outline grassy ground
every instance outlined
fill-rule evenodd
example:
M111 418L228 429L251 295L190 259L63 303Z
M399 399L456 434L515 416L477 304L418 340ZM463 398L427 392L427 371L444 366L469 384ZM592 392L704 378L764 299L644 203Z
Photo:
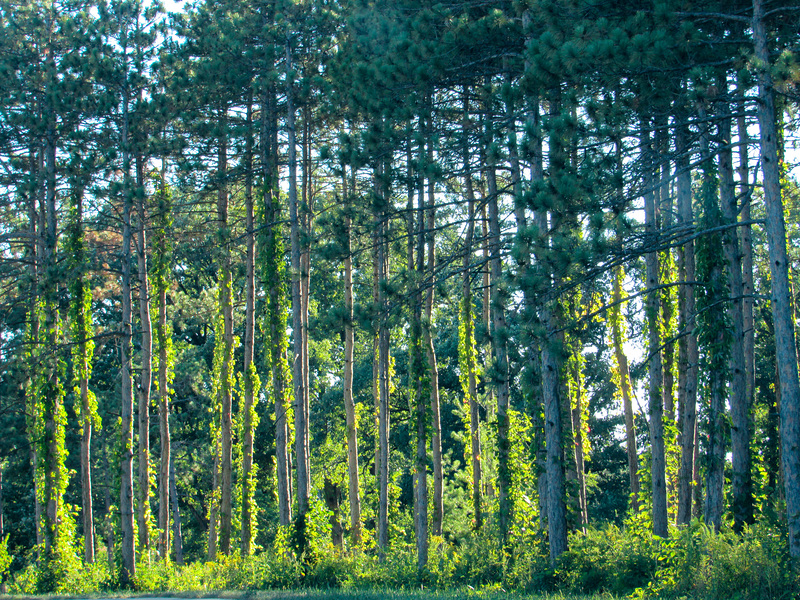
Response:
M5 595L0 597L9 600L95 600L110 598L116 599L171 600L179 599L206 600L507 600L613 600L614 596L607 594L591 596L569 595L558 593L535 595L504 592L504 590L480 591L465 588L460 590L441 592L430 592L423 590L346 591L340 590L257 591L247 592L240 591L203 593L199 592L139 594L132 593L96 594L73 596L15 596Z

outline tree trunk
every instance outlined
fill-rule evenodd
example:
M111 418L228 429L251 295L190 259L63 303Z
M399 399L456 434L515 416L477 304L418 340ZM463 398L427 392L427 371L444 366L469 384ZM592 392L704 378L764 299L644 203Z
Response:
M135 551L133 485L133 415L134 406L132 362L132 308L131 275L132 265L131 244L132 238L131 219L133 208L134 191L130 175L131 163L129 141L129 120L127 96L126 90L123 106L123 133L122 137L123 157L123 228L121 256L122 268L122 317L120 343L121 351L121 374L122 390L121 397L120 500L121 560L120 585L127 588L131 585L135 576Z
M495 165L490 160L486 165L486 173L488 185L488 203L490 267L491 287L490 292L491 336L495 365L495 380L494 385L497 395L498 495L499 504L498 515L501 540L505 543L512 518L512 513L509 432L509 373L506 342L507 334L503 293L501 288L502 276L502 252L500 223ZM493 135L491 122L487 121L487 136L490 140Z
M183 550L183 546L181 520L178 496L176 483L175 458L171 453L169 464L169 478L170 494L172 499L173 533L175 561L177 565L184 565Z
M731 138L731 116L726 102L719 126L720 143L719 162L720 184L720 204L725 225L729 226L723 236L723 248L727 265L727 271L730 294L729 314L731 329L730 384L732 475L731 489L733 500L734 531L741 532L745 524L753 524L753 503L750 450L750 421L744 348L743 291L742 267L738 233L736 228L738 209L735 190ZM722 75L718 80L722 90L727 92L727 82Z
M232 522L232 493L233 489L232 464L232 388L234 381L233 342L234 344L230 225L228 221L227 146L227 137L224 133L219 140L217 166L217 218L221 240L220 256L218 265L219 305L220 316L223 326L223 352L219 376L219 387L221 412L220 419L220 468L219 549L222 554L229 555L231 548ZM227 109L223 109L221 115L223 132L227 130Z
M137 188L143 192L137 194L138 225L137 230L137 256L139 291L139 306L141 333L141 367L138 385L138 481L139 485L138 528L139 553L149 561L151 508L150 503L150 433L149 429L150 413L150 399L152 380L152 325L150 311L150 295L148 275L147 246L147 218L145 200L144 164L142 156L136 156L136 170Z
M677 525L688 525L692 516L692 492L697 453L696 437L697 419L696 413L699 358L697 336L695 329L695 300L693 283L695 279L695 265L694 242L691 238L694 228L689 150L687 146L685 125L679 125L676 130L678 220L684 235L688 238L681 247L679 254L679 275L683 284L679 289L679 328L684 333L679 342L679 399L681 455L678 477L678 498Z
M389 471L389 445L390 423L389 389L390 337L388 319L388 303L383 287L388 278L388 246L387 239L388 201L386 187L384 182L385 166L382 162L376 173L376 183L380 204L376 213L378 285L377 291L379 312L378 353L379 397L379 503L378 526L378 546L382 554L388 549L388 516L389 500L388 493Z
M659 307L659 271L657 246L658 238L656 219L656 210L652 173L647 178L645 197L645 228L648 244L654 248L646 254L646 283L648 291L646 302L646 308L648 323L648 364L649 386L648 390L650 421L653 527L654 534L661 537L666 537L668 533L665 470L665 448L664 441L662 385L663 379L658 319ZM652 151L649 130L645 127L642 133L642 144L645 153L646 169L653 168Z
M472 275L471 264L476 215L475 206L475 197L470 162L470 148L467 136L470 129L468 92L465 87L464 110L464 127L465 141L463 150L464 154L465 188L468 202L468 212L463 264L463 290L461 314L461 328L463 332L462 349L463 363L462 372L466 377L465 391L467 396L466 409L469 415L469 459L471 464L472 484L473 528L480 531L483 524L481 482L482 484L482 473L479 406L477 401L476 346L474 329L471 279Z
M796 561L800 558L800 443L800 383L798 379L797 354L789 284L784 215L781 191L775 104L775 93L771 76L763 0L753 0L753 35L758 71L758 111L766 220L765 227L768 239L772 290L771 299L775 331L776 359L779 373L781 399L780 412L782 459L788 523L790 556Z
M243 435L242 445L241 498L241 529L240 552L243 557L249 556L252 552L254 508L254 496L256 482L253 469L254 431L257 420L255 409L255 397L259 390L259 382L254 360L255 314L255 222L253 198L252 92L247 105L247 124L245 156L245 208L246 230L246 295L244 350L244 398L242 431Z
M160 453L158 481L159 514L158 519L159 534L158 551L162 560L168 560L170 553L170 483L171 441L169 421L172 372L172 349L171 330L167 321L167 295L169 267L168 239L172 207L170 194L166 186L165 175L165 162L162 158L160 188L158 193L157 222L153 243L154 253L154 291L157 301L158 316L156 326L156 341L158 349L158 364L157 383Z
M347 181L346 168L342 165L342 186L345 205L345 228L346 252L344 260L345 342L344 371L343 383L348 455L348 485L350 512L350 534L353 545L360 546L362 542L361 504L359 478L358 439L358 426L353 395L353 370L354 346L353 281L351 225L352 196L355 192L355 188L347 189ZM352 181L355 183L355 174Z
M303 342L303 311L301 249L300 231L301 227L297 189L296 123L293 93L293 81L290 76L287 82L287 117L290 219L292 320L293 338L293 368L296 466L297 476L297 515L296 519L301 526L308 510L310 490L309 474L307 470L308 458L306 454L308 447L308 416L306 412L306 402ZM287 72L291 74L292 66L290 49L288 43L286 48Z
M266 90L262 103L262 125L261 140L264 187L264 243L265 282L268 304L269 359L271 383L270 393L274 404L275 419L276 469L279 524L283 527L289 526L292 520L291 499L291 474L290 461L287 386L288 369L287 362L286 326L284 311L285 297L283 245L281 241L277 129L276 90L272 85Z
M628 361L623 346L622 309L622 281L623 275L622 266L614 268L614 275L611 317L611 332L620 385L625 423L627 456L632 510L638 513L640 488L638 473L638 459L631 392L630 378Z

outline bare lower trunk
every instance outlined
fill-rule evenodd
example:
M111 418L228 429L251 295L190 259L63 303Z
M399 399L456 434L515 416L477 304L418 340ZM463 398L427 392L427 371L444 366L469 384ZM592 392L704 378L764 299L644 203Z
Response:
M293 81L287 81L287 116L289 180L291 283L292 309L294 407L295 427L295 446L297 485L297 521L303 520L308 512L310 488L309 474L307 470L308 460L307 454L308 422L306 410L306 402L303 342L303 303L301 285L302 274L300 228L301 228L297 184L296 121L292 89ZM286 54L287 62L287 70L291 71L291 53L287 44Z
M348 459L348 484L350 511L350 532L352 543L356 546L360 546L362 541L361 506L359 478L358 443L358 427L353 396L353 362L354 346L352 260L351 223L350 214L345 216L346 245L346 255L344 260L345 274L344 286L345 290L345 325L344 388L344 401L346 416ZM350 200L345 189L343 193L349 209Z
M646 283L648 291L646 302L649 338L648 343L648 364L649 386L648 390L650 421L653 528L654 534L661 537L667 537L667 514L665 468L665 447L664 440L662 387L663 379L659 329L658 324L659 300L659 275L658 252L654 250L646 253ZM658 235L656 221L656 210L654 194L652 190L652 177L649 177L650 184L645 194L645 228L648 244L656 247ZM647 164L652 168L652 151L649 132L644 130L642 143Z
M696 437L697 417L696 412L699 357L697 335L695 329L695 299L692 284L695 279L695 265L694 242L691 238L682 245L679 256L679 275L683 284L679 289L679 328L684 333L679 342L679 405L681 456L678 477L678 498L677 525L687 525L692 517L692 493L697 452ZM681 124L676 133L676 143L678 154L677 193L679 222L687 237L694 229L692 205L691 176L685 130Z
M479 530L483 524L481 483L482 479L480 428L480 417L477 396L476 357L472 299L471 265L476 215L475 206L475 198L470 161L469 145L465 135L464 152L465 186L468 203L468 213L463 264L463 290L461 316L464 340L463 341L467 382L467 404L466 409L469 413L470 458L472 475L472 502L474 529ZM469 126L469 103L465 91L464 110L465 108L464 125L465 133Z
M498 496L499 504L498 513L500 536L504 543L507 538L512 516L509 432L509 374L506 341L507 334L503 293L500 287L502 279L501 238L497 188L494 165L487 165L489 230L490 266L492 286L490 291L491 337L496 368L494 385L497 394Z
M138 385L138 467L139 503L137 516L139 551L149 562L150 534L150 441L149 437L150 401L152 378L152 329L150 309L147 251L147 218L144 192L137 195L138 226L137 231L137 249L139 292L139 305L141 336L141 367ZM142 156L136 158L137 189L144 190L144 168Z
M120 486L121 542L121 554L122 562L120 576L120 586L127 587L132 584L135 572L134 508L133 503L133 415L134 403L131 359L132 355L132 311L131 278L132 261L131 252L131 216L133 200L133 191L128 184L125 189L123 217L122 256L122 291L121 358L122 371L121 426L120 432L121 438L120 460L121 476Z
M744 348L743 289L741 256L737 228L730 228L725 231L723 238L723 247L727 265L727 271L730 294L730 303L728 311L731 326L730 387L729 397L731 412L732 490L733 500L734 531L741 532L745 524L753 523L753 504L750 447L750 421ZM732 225L737 222L738 208L734 184L731 142L731 118L726 106L719 128L721 149L719 154L720 200L722 215L726 225ZM727 86L723 78L719 85Z
M177 565L184 565L183 550L183 546L181 520L176 482L175 459L173 455L170 455L169 468L169 479L170 493L172 501L173 534L175 561Z
M790 556L796 561L800 558L800 454L797 450L800 445L800 383L798 379L797 353L789 283L784 214L781 192L775 101L775 93L769 68L770 64L763 0L753 0L753 36L755 47L755 56L760 66L758 70L759 93L758 116L761 141L761 157L764 186L764 198L766 213L766 232L768 241L772 284L772 308L775 331L776 357L781 389L780 419L781 423L781 452L788 520Z
M167 323L166 288L162 287L158 293L158 313L157 336L159 348L158 373L158 389L159 395L158 404L160 455L158 488L159 500L159 553L163 561L170 556L170 466L172 461L171 454L171 441L169 421L170 407L169 376L169 359L167 338L169 334Z
M390 335L388 321L388 304L383 287L388 278L388 269L387 220L386 207L388 200L383 179L385 165L381 164L377 173L376 184L381 204L376 215L377 240L376 259L378 287L377 289L380 320L378 335L379 423L379 474L378 547L383 554L388 549L389 535L388 527L389 523L388 518L389 499L388 494L389 472L389 437L390 433L389 392Z

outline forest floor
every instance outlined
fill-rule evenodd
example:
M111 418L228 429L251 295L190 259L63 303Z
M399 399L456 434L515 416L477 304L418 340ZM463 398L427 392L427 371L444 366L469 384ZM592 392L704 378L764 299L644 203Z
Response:
M150 594L121 593L105 594L101 593L85 595L56 595L22 596L0 595L1 599L16 600L102 600L107 599L130 600L327 600L503 600L597 600L613 600L615 597L606 593L592 596L558 593L530 594L507 592L502 590L487 592L466 589L446 591L407 590L316 590L276 591L182 592L176 593L162 592Z

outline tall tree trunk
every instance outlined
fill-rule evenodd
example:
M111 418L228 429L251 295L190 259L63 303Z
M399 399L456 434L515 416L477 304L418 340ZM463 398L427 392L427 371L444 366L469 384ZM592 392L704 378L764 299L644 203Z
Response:
M704 161L701 200L703 208L702 227L707 231L698 244L698 263L699 277L704 283L699 296L701 327L699 338L707 373L707 379L704 391L708 402L707 429L708 442L706 470L706 494L703 513L705 521L719 531L721 525L724 501L724 482L726 423L725 405L726 385L726 372L729 365L729 339L726 334L729 326L723 311L716 306L728 299L728 292L725 285L724 264L717 255L722 242L719 230L722 224L716 175L709 148L708 133L701 134L701 154Z
M130 174L131 164L129 134L128 90L124 93L122 145L123 151L123 229L121 255L122 271L122 317L120 343L121 353L121 441L120 458L121 478L120 482L121 546L121 559L120 585L125 588L131 585L135 576L135 550L133 484L133 413L134 407L132 361L132 304L131 281L132 259L131 249L132 235L131 219L135 192Z
M262 125L261 138L264 199L264 242L265 283L268 300L269 368L271 383L270 392L274 405L275 421L276 470L279 523L283 528L289 526L292 520L291 493L292 487L290 461L287 387L288 370L285 315L285 279L279 194L279 186L276 91L275 86L269 86L262 100Z
M696 437L697 421L696 407L697 403L698 365L699 360L697 335L695 329L695 298L694 294L695 268L694 242L691 236L694 230L689 149L687 145L685 125L679 124L676 130L678 220L686 240L680 248L679 257L679 273L682 284L679 289L679 327L683 334L679 341L679 407L681 456L678 477L678 498L677 525L688 525L692 516L692 492L697 453Z
M468 204L468 212L463 264L463 289L461 313L461 328L463 332L462 348L463 364L461 370L466 379L467 411L469 415L469 440L472 486L473 528L480 531L483 524L481 487L482 481L482 472L479 405L477 400L476 349L473 314L472 286L471 282L472 274L471 263L476 215L475 206L475 197L470 160L470 148L467 135L470 129L468 90L465 86L464 96L464 157L465 187Z
M739 195L742 199L740 209L741 223L738 227L742 274L742 304L746 390L747 411L752 411L755 395L755 347L753 251L751 217L751 201L752 191L750 183L749 151L750 139L747 129L747 121L744 103L746 84L740 80L737 85L737 94L740 98L737 109L737 129L739 145L738 155L739 161L738 171L739 175Z
M388 243L387 238L388 216L388 195L387 186L384 180L386 166L382 161L376 171L376 184L380 204L377 208L376 220L377 242L376 250L378 307L379 311L378 353L379 405L379 477L378 547L383 555L388 548L388 520L389 498L388 494L389 472L389 451L390 417L389 392L390 336L388 320L388 301L383 287L388 280Z
M297 523L302 528L309 506L310 482L307 467L309 463L306 453L308 448L308 416L306 410L306 402L303 342L303 310L301 249L301 218L298 198L297 181L296 123L293 92L293 80L290 76L287 82L287 115L289 186L291 265L292 325L293 333L293 369L296 467L297 475ZM287 41L286 54L287 72L292 73L291 51Z
M223 327L223 353L219 375L219 387L221 412L220 419L220 482L219 493L220 497L219 520L219 550L225 555L230 554L232 529L232 493L233 487L232 466L232 388L234 380L233 345L234 341L233 322L233 309L230 236L228 217L227 150L227 137L224 132L219 141L217 163L217 216L221 241L218 281L219 289L219 309ZM223 131L227 130L227 109L223 108L221 117Z
M82 515L84 546L84 559L87 564L95 563L95 533L92 498L91 443L94 425L97 419L95 398L89 389L94 344L92 340L91 309L91 294L86 279L86 252L83 225L83 184L77 184L73 193L73 220L71 224L70 247L74 269L70 284L72 310L73 372L80 403L78 412L81 434L80 448L81 466Z
M425 279L428 286L425 301L425 316L423 320L423 328L428 364L430 392L430 407L432 419L431 444L432 450L433 482L434 486L432 504L433 512L431 522L432 535L441 537L443 521L443 477L440 404L439 383L439 373L432 333L433 307L436 278L435 225L435 192L433 178L430 173L434 159L431 133L433 129L429 110L428 112L427 125L427 160L428 168L426 225L427 261L427 275ZM424 246L420 246L419 251L424 253ZM420 206L424 198L420 195Z
M564 469L562 455L562 418L560 392L560 369L556 319L549 307L545 303L540 309L540 318L546 329L547 334L541 345L542 394L544 407L546 452L547 456L546 468L547 476L547 517L550 561L551 566L555 566L557 558L567 550L567 530L565 496ZM536 219L541 236L548 230L546 213L540 212Z
M776 359L779 373L781 399L780 412L782 460L788 523L790 556L796 561L800 558L800 451L800 382L798 378L797 353L789 283L785 225L781 191L774 89L771 74L763 0L753 0L753 36L758 67L758 112L766 221L765 227L768 239L772 290L771 299L775 331Z
M241 501L241 530L240 551L243 558L252 554L252 542L254 526L254 495L256 482L253 469L254 431L257 420L255 409L255 397L259 390L259 381L254 359L255 317L255 221L253 197L252 91L247 104L247 123L245 157L245 208L246 230L246 295L244 350L244 400L242 426L243 438L242 442Z
M345 207L345 237L346 243L344 263L345 345L343 388L346 419L346 430L348 454L348 485L350 512L350 532L352 543L358 547L362 542L361 504L359 478L358 441L358 426L353 393L354 340L353 281L351 222L352 199L355 193L355 185L348 190L346 168L342 164L342 188ZM353 174L353 184L355 184L355 174Z
M494 385L497 395L497 417L499 528L501 538L504 544L508 535L512 514L509 432L509 372L506 342L507 334L503 293L501 288L502 276L502 252L498 193L495 166L490 158L485 167L488 186L488 208L491 287L490 291L491 335L495 366L495 380ZM493 125L487 117L486 129L487 139L493 139Z
M646 302L646 308L648 323L648 364L649 386L648 390L650 419L653 532L657 536L666 537L668 533L665 470L665 449L664 440L662 387L663 379L658 319L659 305L659 273L657 243L658 237L653 175L647 177L645 196L645 228L648 244L654 248L646 254L646 283L648 292ZM643 123L642 144L645 153L646 169L654 168L649 127Z
M154 294L156 298L158 313L155 336L158 349L158 362L157 385L160 453L158 480L159 513L158 520L159 533L158 552L162 560L167 560L170 555L170 489L171 441L169 421L172 372L172 347L171 332L167 320L167 295L169 267L168 237L171 220L172 203L165 179L165 162L162 158L160 181L160 188L158 192L157 222L153 243Z
M137 188L142 192L137 194L138 225L137 230L137 258L139 289L139 305L141 336L141 366L138 387L138 482L139 486L138 527L139 553L149 561L150 537L150 433L149 429L150 413L150 399L152 380L152 325L150 311L150 294L148 274L147 247L147 216L145 202L144 164L142 156L136 156L136 170Z
M731 116L727 101L723 100L722 117L719 126L720 145L719 160L720 186L720 204L725 225L729 226L723 236L723 247L726 261L730 296L729 314L732 340L730 362L730 394L729 398L731 410L732 490L733 500L734 531L741 532L745 524L753 524L753 503L750 450L750 421L744 348L743 289L742 266L737 227L738 203L736 198L731 140ZM720 89L727 93L727 82L724 75L719 78Z

